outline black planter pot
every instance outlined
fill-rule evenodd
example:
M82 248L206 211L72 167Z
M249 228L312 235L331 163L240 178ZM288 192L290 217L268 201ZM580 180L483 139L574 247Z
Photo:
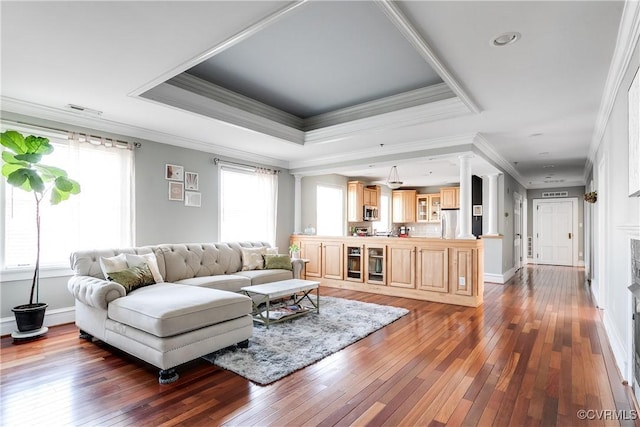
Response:
M19 332L27 332L41 329L44 321L45 311L48 305L45 303L36 303L34 304L27 304L14 307L12 311L14 314Z

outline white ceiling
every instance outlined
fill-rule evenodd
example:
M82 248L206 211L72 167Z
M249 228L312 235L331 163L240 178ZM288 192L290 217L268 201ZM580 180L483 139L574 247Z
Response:
M473 2L414 1L395 4L459 86L481 111L445 116L442 120L400 121L391 127L362 129L327 142L298 144L202 115L140 98L139 94L203 61L207 55L255 24L267 28L278 19L267 20L292 3L261 1L257 2L213 1L187 2L152 1L130 2L1 2L1 78L2 110L118 133L289 168L299 172L335 171L351 176L387 176L389 165L398 163L401 180L434 185L426 175L438 174L444 183L452 182L444 170L457 158L450 146L460 146L461 153L471 151L468 144L479 142L494 161L485 162L486 155L476 155L472 172L479 174L491 164L503 166L528 188L558 187L584 184L584 171L615 46L624 3L617 1ZM506 31L519 31L523 36L517 43L500 48L491 45L492 38ZM68 111L68 103L102 111L100 118ZM295 7L302 13L308 4ZM372 50L380 44L371 39Z

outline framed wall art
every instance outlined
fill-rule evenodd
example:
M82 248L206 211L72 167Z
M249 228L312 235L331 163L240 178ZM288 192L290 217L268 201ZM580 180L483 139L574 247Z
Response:
M183 181L184 177L184 169L182 166L170 164L165 164L165 179L175 181Z
M197 191L199 188L199 182L198 173L192 172L185 172L185 180L184 178L185 186L185 190Z
M169 182L168 187L168 197L170 201L180 201L184 200L184 182Z
M628 120L629 132L628 136L629 140L629 185L628 189L629 193L629 197L640 197L640 79L638 70L637 69L628 92Z
M201 207L201 192L185 191L185 206L192 207Z

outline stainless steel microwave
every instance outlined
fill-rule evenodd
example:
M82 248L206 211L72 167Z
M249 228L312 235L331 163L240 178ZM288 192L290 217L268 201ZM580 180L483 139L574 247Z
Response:
M380 218L378 218L378 213L379 211L377 207L368 206L364 206L364 208L363 217L364 221L376 221Z

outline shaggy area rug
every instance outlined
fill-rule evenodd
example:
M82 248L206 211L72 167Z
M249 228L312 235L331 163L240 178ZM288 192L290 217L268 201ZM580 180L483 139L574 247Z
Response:
M280 323L270 325L269 329L260 324L254 323L253 336L247 349L232 347L204 356L206 360L220 367L236 373L256 383L263 385L269 384L346 347L394 321L408 313L407 309L330 297L320 297L320 314L313 313Z

